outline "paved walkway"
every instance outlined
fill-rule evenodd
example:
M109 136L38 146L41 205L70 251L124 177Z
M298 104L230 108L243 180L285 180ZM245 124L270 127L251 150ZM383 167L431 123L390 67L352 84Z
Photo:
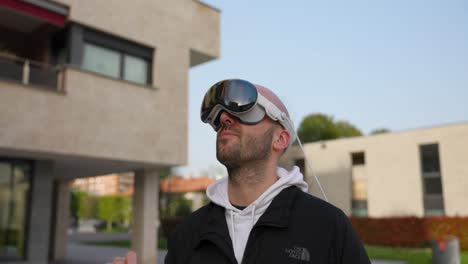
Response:
M67 251L66 260L62 262L58 262L55 264L104 264L112 261L113 258L117 256L125 256L129 248L85 245L79 242L92 241L115 240L121 240L130 238L128 234L81 234L79 235L73 235L69 236ZM372 259L372 264L407 264L403 261L373 260ZM158 250L158 264L163 264L165 255L168 252L164 250Z
M112 234L98 233L90 233L88 234L80 234L70 235L68 239L67 252L65 261L55 263L58 264L104 264L112 261L117 256L125 256L129 249L120 247L86 245L81 242L120 240L124 240L129 239L129 234L125 233ZM164 258L167 252L164 250L158 250L158 259L157 263L160 264L164 263Z

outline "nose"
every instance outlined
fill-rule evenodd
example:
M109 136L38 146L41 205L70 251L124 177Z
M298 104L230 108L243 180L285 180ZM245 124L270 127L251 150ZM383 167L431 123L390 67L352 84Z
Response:
M227 125L231 125L235 122L235 118L227 112L223 111L220 116L220 121L221 125L225 126Z

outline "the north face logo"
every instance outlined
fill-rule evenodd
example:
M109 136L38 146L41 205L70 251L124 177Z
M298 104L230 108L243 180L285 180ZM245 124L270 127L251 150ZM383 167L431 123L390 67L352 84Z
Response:
M301 247L295 247L291 249L284 249L285 253L291 258L298 259L296 260L309 261L310 259L310 255L309 251L305 248Z

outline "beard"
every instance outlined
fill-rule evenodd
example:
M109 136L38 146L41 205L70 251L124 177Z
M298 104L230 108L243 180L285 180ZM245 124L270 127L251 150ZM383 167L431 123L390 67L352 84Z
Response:
M218 161L224 165L229 171L251 163L255 163L259 161L266 160L271 156L271 148L274 131L274 127L270 127L262 136L249 136L245 135L242 137L239 133L236 141L229 144L227 140L217 139L216 146L217 153L216 151ZM221 128L225 130L230 128Z

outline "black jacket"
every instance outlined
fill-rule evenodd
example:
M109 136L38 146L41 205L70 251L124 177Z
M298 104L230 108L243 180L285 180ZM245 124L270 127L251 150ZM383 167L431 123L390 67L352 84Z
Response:
M259 219L252 229L245 249L242 264L257 263L266 264L285 263L306 263L323 264L328 263L370 264L367 254L352 227L347 217L341 210L322 200L303 192L296 187L290 187L281 191L273 200L265 212ZM169 239L169 248L165 263L169 264L214 263L218 264L227 263L237 264L225 219L224 208L212 203L205 206L193 213L189 219L179 226Z

